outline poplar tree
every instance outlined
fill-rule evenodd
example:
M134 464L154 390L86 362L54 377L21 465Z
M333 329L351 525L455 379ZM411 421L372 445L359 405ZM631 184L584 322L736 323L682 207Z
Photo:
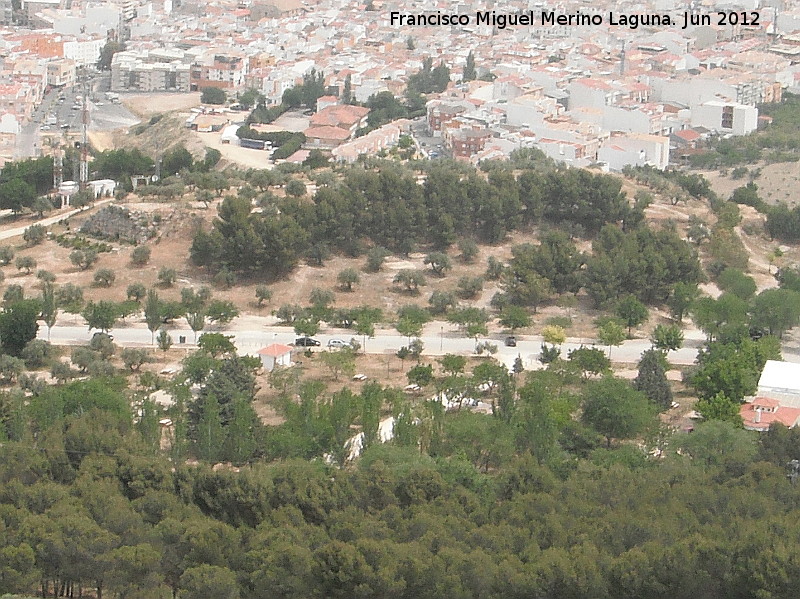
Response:
M255 431L258 425L258 418L250 402L240 396L233 401L232 416L227 427L223 451L224 459L238 465L248 462L254 455L256 448L256 440Z
M200 407L200 416L197 423L196 438L196 452L199 459L212 463L218 462L221 456L225 437L220 414L221 410L219 402L214 394L208 393Z
M161 308L161 303L158 295L156 291L152 289L148 291L144 311L145 320L152 337L151 341L154 343L155 337L155 333L160 327L162 323Z

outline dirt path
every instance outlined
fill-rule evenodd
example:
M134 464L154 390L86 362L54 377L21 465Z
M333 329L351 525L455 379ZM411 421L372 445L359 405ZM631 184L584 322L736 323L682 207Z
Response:
M760 250L756 248L746 234L742 231L741 227L735 227L735 232L743 244L748 253L750 261L750 276L752 276L756 283L759 291L776 286L776 281L771 272L772 266L762 255ZM755 265L760 271L754 271L753 267Z
M108 198L96 202L90 207L74 209L67 212L61 213L54 216L26 223L24 226L19 226L6 229L0 230L0 241L14 237L23 235L24 231L31 226L38 224L46 227L55 224L72 216L103 205L113 201L115 198Z

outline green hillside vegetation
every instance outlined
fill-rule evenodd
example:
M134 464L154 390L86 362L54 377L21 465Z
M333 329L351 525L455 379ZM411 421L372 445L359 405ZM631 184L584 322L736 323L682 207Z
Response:
M286 380L285 425L263 428L255 422L248 404L253 390L248 364L231 357L211 358L200 353L190 356L180 377L205 381L204 393L193 401L179 384L170 444L160 449L159 411L150 402L127 403L138 396L121 379L89 380L53 387L28 401L13 392L0 396L0 524L0 592L131 598L273 597L292 598L354 596L431 597L673 597L792 596L798 548L797 489L787 478L785 464L800 457L800 439L795 431L777 427L760 437L721 420L698 425L693 435L665 436L654 420L655 404L625 381L608 376L586 382L564 363L524 378L477 368L469 377L492 377L498 384L495 415L474 414L463 409L447 413L437 403L412 404L398 392L369 383L360 394L328 390L318 381L301 382L299 404L288 399L295 383ZM318 458L326 450L341 462L343 441L353 433L353 423L366 433L367 448L362 458L342 469ZM374 441L378 419L389 409L396 414L395 441L384 446ZM464 373L440 374L439 387L463 385ZM221 457L242 466L214 471L209 465ZM202 459L196 466L184 463L187 453ZM781 535L764 527L765 513Z
M626 198L621 178L557 167L536 152L518 152L510 162L475 168L446 161L422 164L378 161L314 171L292 165L268 171L214 171L215 154L200 162L178 147L163 156L168 175L144 193L176 200L191 192L199 204L221 199L211 227L192 229L191 259L220 290L236 285L238 275L259 281L251 300L271 304L272 290L262 283L286 277L302 259L320 267L333 255L358 258L366 273L348 265L334 280L340 298L353 296L390 253L422 252L421 268L384 272L398 297L414 296L430 282L454 280L418 303L404 299L391 306L336 307L333 286L312 289L305 306L284 302L274 316L300 334L315 334L323 320L366 340L378 322L393 326L409 343L395 354L408 383L420 386L418 395L375 381L348 381L363 363L357 342L337 351L297 352L302 365L278 369L263 380L258 359L237 356L230 335L203 331L207 321L223 326L240 313L230 298L199 285L178 290L177 263L158 269L157 289L132 281L124 303L94 296L114 281L103 275L88 292L43 273L32 297L17 283L6 286L0 324L0 594L138 599L394 597L399 598L707 598L796 596L799 555L798 490L787 475L787 463L800 457L800 432L777 425L762 435L742 429L740 402L753 393L766 360L781 360L781 336L800 321L800 270L789 264L778 270L779 288L762 290L746 272L748 258L736 233L742 217L737 202L757 205L757 189L745 187L731 202L718 199L701 176L638 169L628 173L663 197L708 202L716 222L690 224L687 242L675 225L651 226L644 217L650 194ZM512 332L530 327L538 308L555 299L569 312L584 291L598 309L598 346L561 351L573 315L545 321L542 370L527 373L520 355L511 373L491 357L429 356L416 336L434 316L452 324L490 355L498 349L485 339L493 318ZM121 318L140 311L155 347L116 347L111 336L99 332L88 345L62 350L36 338L39 318L52 328L60 308L82 314L91 328L107 332ZM649 306L667 306L674 323L657 325L632 381L614 376L611 350L657 312ZM164 378L145 366L171 350L164 324L185 317L199 350L183 355L179 372ZM684 344L681 324L688 315L706 335L694 367L684 367L682 383L667 379L669 352ZM114 177L152 164L145 154L117 150L97 155L96 166ZM661 424L675 397L688 399L704 419L689 435ZM45 163L31 162L5 170L0 186L28 179L34 191ZM498 244L521 230L528 238L483 263L476 243ZM701 297L698 284L706 280L699 254L707 240L707 270L723 292L718 298ZM71 246L76 275L98 258L94 247ZM314 76L286 99L307 105L320 90ZM486 280L500 288L489 306L459 303L479 296ZM259 386L266 381L275 418L261 421ZM134 267L152 266L159 246L130 255ZM10 245L2 247L0 262L26 268ZM379 443L379 423L393 417L393 440ZM164 389L175 401L165 410L148 397ZM454 277L453 270L473 262L481 276ZM352 460L350 440L361 432L364 453ZM436 67L416 82L421 90L437 83ZM475 398L491 406L481 414L471 410ZM450 397L451 410L430 397Z
M559 227L567 233L553 233L542 246L519 246L504 281L509 301L534 308L553 293L577 292L584 286L599 307L632 293L649 303L664 301L676 282L697 283L702 278L696 252L671 229L652 231L643 220L643 205L628 203L618 178L576 169L557 170L542 162L543 172L533 169L516 172L505 167L492 170L485 176L468 166L443 161L427 168L425 183L418 185L412 170L387 162L369 170L358 167L346 168L339 180L319 188L311 201L304 197L269 198L278 210L253 212L248 197L226 196L211 229L197 232L191 248L191 261L214 272L222 270L238 271L269 280L287 275L303 257L321 265L332 251L355 257L367 251L370 246L384 247L402 255L425 247L442 252L462 237L476 235L484 243L500 243L512 231L536 227ZM575 237L596 237L593 254L585 256L576 249Z

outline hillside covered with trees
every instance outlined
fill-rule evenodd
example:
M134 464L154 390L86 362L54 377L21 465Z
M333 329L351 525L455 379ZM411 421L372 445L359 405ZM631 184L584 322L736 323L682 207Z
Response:
M160 449L158 422L151 405L139 402L135 424L131 422L130 391L120 379L82 381L51 388L28 402L14 395L3 395L0 476L0 592L37 592L46 596L165 597L459 597L791 597L796 586L798 489L786 477L785 462L800 457L797 433L779 427L760 437L720 421L700 425L692 435L668 438L655 427L647 400L626 383L610 377L585 384L553 370L529 377L516 392L510 380L494 417L467 412L431 413L416 425L399 415L396 440L389 445L371 444L358 462L341 470L320 460L280 459L278 453L306 457L309 440L330 446L324 439L340 441L351 419L367 429L376 408L392 392L374 384L359 397L306 389L299 392L304 399L283 428L267 428L253 441L245 410L226 404L223 428L205 429L202 415L192 424L173 414L190 445L183 445L178 431L171 449ZM182 451L201 456L204 436L220 434L217 446L234 455L248 437L255 455L273 454L276 459L246 458L241 469L212 469L209 462L184 464ZM626 410L625 428L601 415L603 403ZM661 458L624 438L643 435ZM576 422L567 415L577 405L583 405L583 417ZM218 389L233 383L225 376L205 388Z

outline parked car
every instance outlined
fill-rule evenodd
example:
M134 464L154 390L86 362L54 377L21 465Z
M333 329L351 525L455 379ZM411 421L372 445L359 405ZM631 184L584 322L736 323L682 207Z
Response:
M348 344L344 341L340 339L332 339L328 341L327 346L329 348L333 348L340 349L348 346Z
M295 340L294 344L297 346L306 347L311 347L320 346L320 342L318 340L308 337L300 337Z
M510 347L516 347L517 343L516 338L515 336L509 336L505 338L505 346Z

